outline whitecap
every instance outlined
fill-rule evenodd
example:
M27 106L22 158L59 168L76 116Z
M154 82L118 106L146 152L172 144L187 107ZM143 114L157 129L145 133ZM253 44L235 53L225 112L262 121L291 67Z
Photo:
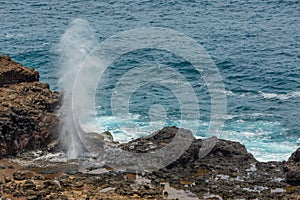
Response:
M286 100L288 99L300 97L300 91L294 91L290 93L283 94L271 93L265 93L260 91L259 93L260 93L263 98L268 99L273 99Z
M229 90L225 90L225 95L228 96L235 96L238 95L233 92Z

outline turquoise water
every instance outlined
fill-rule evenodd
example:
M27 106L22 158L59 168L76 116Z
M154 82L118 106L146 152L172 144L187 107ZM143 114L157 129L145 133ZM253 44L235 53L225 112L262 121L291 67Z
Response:
M172 29L182 33L194 39L205 48L214 61L224 80L227 98L227 114L225 126L221 137L242 142L259 160L285 160L299 145L300 122L299 124L300 103L300 1L228 1L227 3L220 1L110 1L103 2L97 1L24 1L12 1L0 1L0 54L7 54L24 65L37 69L40 73L42 81L50 83L51 87L56 90L61 90L58 84L59 52L57 46L61 36L68 28L71 21L78 17L87 20L96 31L95 35L100 42L121 31L142 27L162 27ZM110 100L114 87L123 74L136 67L146 64L152 65L157 63L167 65L179 71L190 82L199 100L200 114L200 126L195 135L204 138L210 115L210 101L209 94L200 74L187 62L181 58L166 52L150 50L141 50L124 55L117 60L107 69L99 82L96 99L97 111L97 118L92 121L89 126L98 125L102 130L107 129L113 132L116 139L123 141L149 133L147 128L150 124L149 111L152 105L161 104L169 114L166 123L156 122L158 128L164 125L180 125L180 105L174 94L168 89L155 84L142 86L131 95L130 110L133 116L132 121L126 121L112 117ZM122 132L120 128L124 126L133 126L145 127L145 132L140 132L136 134Z

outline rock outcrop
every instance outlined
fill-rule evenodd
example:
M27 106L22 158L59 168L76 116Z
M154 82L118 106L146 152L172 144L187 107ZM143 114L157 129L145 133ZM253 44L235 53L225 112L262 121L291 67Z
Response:
M286 163L285 161L284 168L287 172L286 177L286 179L287 183L288 183L295 186L298 185L300 185L300 148L298 148L290 157Z
M39 73L33 69L27 68L16 62L11 60L12 59L8 56L4 56L0 55L0 87L17 83L26 82L32 82L39 81Z
M58 123L58 117L54 114L59 103L59 93L51 91L48 84L39 82L39 73L33 69L25 67L13 61L7 56L0 56L0 157L17 154L18 152L28 150L45 147L55 138L55 128Z
M195 139L190 147L178 160L162 169L151 173L146 176L154 182L158 182L162 181L170 183L172 187L183 190L187 190L197 195L199 199L205 199L209 197L213 199L268 199L275 198L284 199L285 196L291 197L297 194L298 187L293 187L285 182L285 178L286 174L282 162L260 162L255 159L252 154L248 153L244 145L236 142L226 140L218 139L215 145L209 153L203 158L199 158L198 154L204 141L200 139ZM145 138L141 138L123 145L127 150L137 152L147 152L145 149L152 151L157 148L161 148L172 140L178 129L177 127L166 127L161 130L156 132L150 136ZM291 194L287 193L288 189Z

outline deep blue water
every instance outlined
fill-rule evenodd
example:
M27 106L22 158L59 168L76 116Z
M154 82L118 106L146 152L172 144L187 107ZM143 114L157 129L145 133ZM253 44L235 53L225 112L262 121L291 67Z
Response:
M68 29L70 22L76 18L86 19L96 31L95 35L100 42L121 31L142 27L162 27L172 29L182 33L194 39L205 48L216 64L224 80L227 97L227 115L223 138L241 141L255 157L261 160L284 160L300 145L299 133L300 129L300 2L288 0L246 1L150 1L90 1L20 1L13 0L9 1L0 1L0 54L9 54L14 59L26 66L36 68L40 73L41 81L48 82L54 90L59 90L58 79L58 64L59 54L57 46L63 33ZM121 140L128 136L118 130L118 126L125 126L132 123L139 126L146 126L149 122L149 110L152 104L162 104L167 111L169 119L167 124L171 124L180 118L180 106L174 94L166 88L154 84L141 87L132 94L130 112L135 116L133 122L117 121L111 117L110 97L114 87L121 76L129 70L142 64L152 64L161 63L172 67L180 72L191 84L197 95L201 112L201 126L195 135L202 136L204 131L207 127L210 111L208 93L200 74L195 71L191 65L180 58L165 52L142 50L122 56L107 69L99 83L96 100L98 111L97 123L104 129L109 129Z

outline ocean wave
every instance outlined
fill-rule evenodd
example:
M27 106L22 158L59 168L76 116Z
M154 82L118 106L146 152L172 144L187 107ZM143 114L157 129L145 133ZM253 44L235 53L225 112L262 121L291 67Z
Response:
M25 38L23 37L25 37L24 34L20 33L3 33L5 34L1 35L0 36L5 38L8 39Z
M266 130L254 131L248 130L250 131L235 131L231 130L229 131L225 131L221 134L223 139L240 142L246 147L247 151L251 153L258 161L265 162L274 160L279 161L287 160L292 152L297 149L297 145L291 139L287 138L284 142L271 139L273 132Z
M265 93L260 91L259 93L260 93L263 98L268 99L273 99L286 100L288 99L300 97L300 91L294 91L290 93L285 94L269 93Z
M260 142L250 143L244 144L249 152L253 154L256 159L261 162L262 162L275 161L273 160L280 161L287 160L291 154L296 148L297 150L297 145L293 143L288 141L284 142L268 142L258 141Z
M92 120L88 122L82 123L81 126L86 132L94 132L101 133L105 131L109 131L112 133L114 140L122 143L127 142L133 139L138 139L136 138L144 137L168 125L165 122L159 121L146 122L141 119L141 115L131 115L130 119L126 118L120 118L113 116L102 116Z
M296 98L300 97L300 91L295 91L288 93L283 94L275 93L268 93L260 91L259 90L257 95L257 93L248 92L240 93L236 93L226 89L225 94L228 97L233 96L246 97L250 97L254 98L263 97L265 99L274 99L285 100L289 99Z
M229 90L225 90L225 95L228 96L235 96L238 95L233 92Z

